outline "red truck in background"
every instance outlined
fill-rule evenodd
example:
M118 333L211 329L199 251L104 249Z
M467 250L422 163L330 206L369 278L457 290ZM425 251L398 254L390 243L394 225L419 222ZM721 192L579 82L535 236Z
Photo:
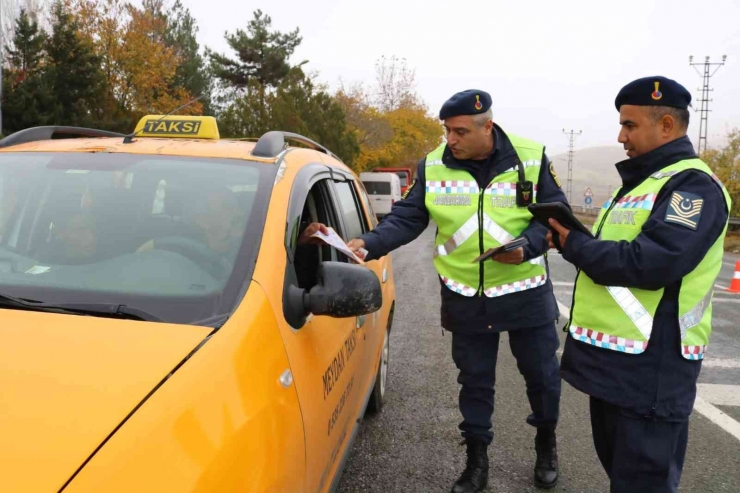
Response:
M401 195L405 194L406 190L411 184L413 177L411 168L389 167L383 168L377 168L370 170L373 172L396 173L399 176L401 188Z

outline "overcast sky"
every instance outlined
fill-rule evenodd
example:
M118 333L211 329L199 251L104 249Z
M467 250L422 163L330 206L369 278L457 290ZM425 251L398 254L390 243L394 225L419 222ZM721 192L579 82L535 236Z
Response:
M715 62L728 55L727 62L710 81L715 89L709 123L709 144L719 144L728 130L740 124L740 0L559 0L418 1L414 0L275 0L268 2L245 0L182 0L199 23L199 43L222 53L230 53L223 32L244 28L258 7L272 17L274 27L285 32L299 26L303 40L291 61L309 60L308 69L319 72L319 79L336 89L340 79L349 82L373 82L375 60L384 55L405 58L416 73L417 91L435 115L446 99L457 91L475 87L492 93L494 119L507 130L545 143L551 155L567 150L567 140L561 129L584 130L575 147L617 145L618 115L612 103L623 84L642 76L663 75L683 83L697 100L702 79L688 63L690 54L699 62L708 54ZM698 114L693 114L689 137L696 143L699 129Z

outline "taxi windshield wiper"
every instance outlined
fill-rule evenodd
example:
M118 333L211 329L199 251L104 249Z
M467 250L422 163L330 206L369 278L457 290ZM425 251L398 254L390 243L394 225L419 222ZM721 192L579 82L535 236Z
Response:
M75 302L53 303L18 298L0 293L0 308L10 308L46 312L116 318L145 321L162 322L160 318L142 310L125 305L112 303L97 303Z

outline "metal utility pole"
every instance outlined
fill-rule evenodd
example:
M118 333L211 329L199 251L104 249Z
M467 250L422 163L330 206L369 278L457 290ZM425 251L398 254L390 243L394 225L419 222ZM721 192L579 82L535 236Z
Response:
M727 56L723 55L721 62L710 63L710 57L706 56L704 62L698 63L693 63L693 56L689 56L689 62L703 79L703 83L702 88L696 90L702 90L702 95L699 101L701 105L699 110L700 114L700 125L698 147L699 154L707 150L707 130L709 107L709 102L713 101L709 97L709 93L714 91L709 86L709 80L725 63ZM703 66L703 73L696 67Z
M568 168L567 183L566 193L568 200L568 202L572 204L572 170L574 151L574 142L576 137L582 134L581 129L577 132L571 130L567 133L565 129L563 129L563 133L569 136Z

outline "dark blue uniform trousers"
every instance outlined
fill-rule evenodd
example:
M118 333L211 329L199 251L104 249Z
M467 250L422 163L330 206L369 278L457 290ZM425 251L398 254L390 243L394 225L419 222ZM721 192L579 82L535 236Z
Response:
M500 333L467 334L452 332L452 357L459 371L458 383L462 385L459 396L459 405L463 420L459 426L463 437L478 437L490 444L493 438L491 418L494 410L495 376ZM517 329L508 332L511 350L517 361L518 368L526 383L526 389L532 412L526 420L531 426L555 429L558 420L561 385L558 361L556 355L559 344L557 331L554 321L538 327Z
M678 422L657 420L638 416L623 409L595 398L591 396L590 407L593 438L597 454L610 480L610 493L673 493L677 492L684 461L688 438L688 420Z

